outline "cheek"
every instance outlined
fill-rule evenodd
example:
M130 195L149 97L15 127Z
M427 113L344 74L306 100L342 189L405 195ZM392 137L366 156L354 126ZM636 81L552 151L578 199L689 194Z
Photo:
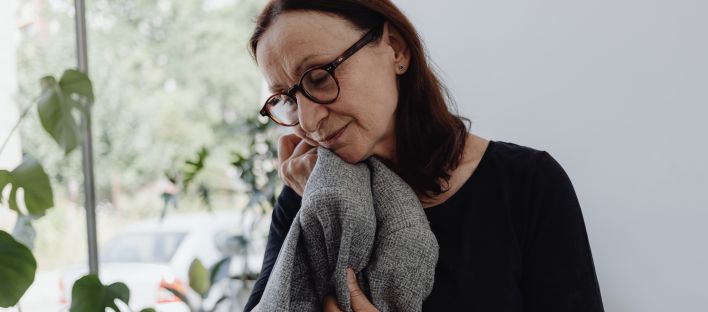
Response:
M388 150L391 148L379 145L384 144L389 144L391 140L385 140L392 136L394 117L398 99L397 77L393 69L383 65L381 60L375 58L369 59L364 58L349 64L345 67L340 67L337 78L340 84L340 99L330 108L330 117L334 123L342 123L353 121L346 133L346 144L335 151L344 160L351 163L355 163L363 160L370 156L375 150Z
M379 132L376 130L386 129L390 123L397 106L398 96L398 91L396 75L393 73L380 68L369 68L365 66L354 73L347 72L340 80L341 90L340 96L344 105L342 105L341 113L346 114L355 119L365 130Z
M368 80L364 87L365 91L362 91L364 95L362 100L361 105L357 111L359 120L364 128L369 131L374 135L378 137L386 135L385 131L389 128L389 126L393 121L394 115L397 105L398 97L395 79L391 81L381 78Z
M378 87L367 83L355 88L342 97L342 106L332 107L331 116L334 115L347 120L342 122L352 122L347 130L345 145L335 151L341 158L350 163L355 163L363 160L370 156L381 144L387 144L385 138L391 136L392 127L397 101L396 89ZM385 146L385 150L390 149Z
M351 122L347 135L349 141L358 145L371 145L376 143L389 134L389 128L394 119L397 98L394 93L392 94L377 92L364 92L357 96L344 98L341 106L332 109L331 114L341 116L337 119L345 119L341 123Z

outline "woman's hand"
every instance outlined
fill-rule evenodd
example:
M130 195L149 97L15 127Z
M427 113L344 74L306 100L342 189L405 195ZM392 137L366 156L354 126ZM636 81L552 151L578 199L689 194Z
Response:
M354 271L350 267L347 270L347 282L351 300L351 308L356 312L379 312L379 310L367 299L365 295L359 287ZM331 296L326 296L324 302L324 312L343 312L337 305L337 302L335 298Z
M296 134L282 135L279 140L278 149L279 168L278 173L283 182L294 190L298 195L303 196L304 188L316 162L317 156L317 149L307 141L311 140L304 140Z

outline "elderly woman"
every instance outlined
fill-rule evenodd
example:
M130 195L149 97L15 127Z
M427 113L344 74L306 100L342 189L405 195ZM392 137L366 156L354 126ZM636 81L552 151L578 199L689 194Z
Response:
M280 125L292 128L294 133L281 138L279 144L279 175L286 184L275 205L262 270L246 307L247 312L257 305L287 233L300 206L303 190L317 158L316 147L320 146L330 150L348 163L358 163L374 155L386 162L417 194L439 245L439 254L432 291L423 304L423 311L604 311L582 213L572 184L564 170L549 153L513 143L485 139L469 132L464 119L451 113L445 88L436 77L426 57L422 42L412 24L389 0L277 0L269 3L260 15L249 47L273 92L260 112ZM355 279L349 285L354 311L377 311L359 288ZM334 299L328 297L323 303L324 311L339 311Z

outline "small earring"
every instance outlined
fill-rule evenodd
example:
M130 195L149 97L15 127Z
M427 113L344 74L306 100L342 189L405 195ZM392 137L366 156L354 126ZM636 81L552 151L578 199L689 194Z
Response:
M405 67L403 67L405 66L401 64L400 66L399 64L399 71L403 71Z

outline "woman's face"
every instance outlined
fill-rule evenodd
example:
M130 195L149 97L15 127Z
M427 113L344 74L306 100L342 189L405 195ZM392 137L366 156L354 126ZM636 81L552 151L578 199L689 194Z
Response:
M299 125L295 126L295 133L309 142L330 149L349 163L355 163L375 155L391 160L395 154L394 114L397 106L398 96L397 75L403 73L398 66L408 67L408 54L398 35L386 26L381 40L362 48L333 71L340 85L340 94L334 103L323 105L312 101L298 91L295 96L298 103ZM256 55L271 92L285 91L298 82L301 75L306 69L331 62L363 36L364 32L356 29L347 20L331 15L310 11L290 11L278 16L259 40Z

